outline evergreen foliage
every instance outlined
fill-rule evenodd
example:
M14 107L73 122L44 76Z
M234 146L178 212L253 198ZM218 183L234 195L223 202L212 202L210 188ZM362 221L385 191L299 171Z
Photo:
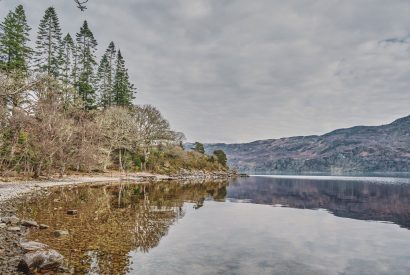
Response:
M9 72L14 70L25 73L27 72L28 68L29 59L33 50L28 45L30 28L27 23L25 12L23 6L19 4L13 13L11 10L0 25L0 52L1 68Z
M114 79L115 73L116 55L116 51L114 42L111 42L108 47L100 62L97 75L98 79L97 87L99 94L100 98L99 102L100 106L105 107L109 107L113 105L115 100L114 95Z
M85 108L90 109L95 107L96 99L95 89L94 72L96 64L96 58L97 42L92 32L89 28L87 21L84 21L83 25L80 29L80 32L76 34L76 38L78 51L78 74L79 78L76 84L79 94L80 98L83 100Z
M35 60L35 71L42 73L46 73L55 77L57 77L61 74L62 60L62 37L61 30L58 17L54 8L50 6L46 11L39 25L36 43Z
M202 154L206 154L205 153L204 145L202 143L196 142L195 141L194 148L193 146L192 150Z
M116 70L114 84L114 101L115 105L120 106L131 106L134 98L134 86L130 82L127 68L125 66L125 62L123 58L120 49L118 52L116 64Z
M61 74L60 78L63 82L63 83L67 85L68 84L74 85L76 82L76 63L77 59L76 50L76 46L70 34L69 33L63 38L61 47L62 51L62 56L63 64L61 68Z
M216 150L212 153L216 156L218 163L219 163L223 166L226 167L227 165L227 157L224 151L222 150Z

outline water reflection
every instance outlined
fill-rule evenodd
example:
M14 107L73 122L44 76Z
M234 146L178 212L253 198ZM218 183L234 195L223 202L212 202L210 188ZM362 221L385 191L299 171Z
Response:
M64 255L73 274L193 274L212 274L216 273L251 274L406 274L406 269L410 269L410 230L410 184L392 184L352 181L251 177L228 182L212 182L188 184L172 182L147 184L87 185L68 188L54 188L44 195L32 198L20 205L18 215L51 226L46 231L32 230L28 237L50 245ZM57 238L51 233L55 230L69 230L70 234L67 238ZM369 223L360 220L372 220L393 222L408 229L403 229L391 224ZM78 210L78 215L72 216L65 214L68 209ZM272 207L272 205L284 205L288 207ZM338 217L349 217L353 220ZM318 210L323 208L329 211Z
M294 208L306 209L314 209L325 208L337 216L346 217L363 220L387 221L396 223L401 226L410 229L410 184L399 184L383 183L381 178L377 178L376 182L366 181L330 180L299 179L285 178L254 177L246 179L240 179L232 183L229 188L227 196L235 200L247 200L253 203L275 205L282 205Z
M162 237L166 235L170 226L177 220L184 216L183 202L193 202L196 208L202 206L205 199L223 200L226 193L226 183L216 182L210 182L206 184L192 184L164 183L137 185L129 184L108 185L102 186L88 185L72 188L53 188L48 195L30 199L19 207L19 215L50 226L49 230L43 231L32 230L28 238L48 244L62 253L66 258L66 264L71 268L73 273L119 274L126 273L130 264L129 251L136 251L148 252L152 248L157 246ZM69 230L70 234L68 238L55 238L52 233L55 230ZM69 209L78 210L78 215L70 216L65 213Z

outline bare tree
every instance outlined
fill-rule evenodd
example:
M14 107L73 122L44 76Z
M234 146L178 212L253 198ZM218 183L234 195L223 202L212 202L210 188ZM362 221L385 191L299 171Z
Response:
M74 0L77 5L78 8L82 11L86 10L88 8L84 5L89 1L87 0Z

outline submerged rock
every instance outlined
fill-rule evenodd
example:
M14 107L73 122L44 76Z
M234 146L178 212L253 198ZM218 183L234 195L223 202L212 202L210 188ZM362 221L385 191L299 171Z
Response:
M20 232L21 230L21 228L19 227L8 227L7 230L11 232Z
M1 221L7 224L16 225L20 222L20 218L19 220L16 216L12 216L10 217L4 217L0 220L3 220Z
M47 229L50 227L47 225L43 224L39 224L39 228L42 229Z
M34 221L24 220L22 220L21 223L21 225L28 227L39 227L38 223Z
M76 210L68 210L67 213L69 215L77 215L78 213L78 211Z
M69 232L64 230L57 230L53 232L53 235L56 237L61 237L68 236L69 234Z
M27 271L44 270L50 270L58 268L63 262L64 258L61 254L56 251L52 249L45 249L27 253L26 253L21 261L19 266L21 270Z
M27 241L29 242L24 242L20 243L20 245L25 252L30 252L47 249L48 247L48 245L42 243L31 241Z

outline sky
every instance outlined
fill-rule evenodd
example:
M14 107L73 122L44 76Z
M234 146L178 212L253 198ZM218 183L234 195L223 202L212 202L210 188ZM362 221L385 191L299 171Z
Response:
M34 39L37 27L45 9L52 5L58 12L63 32L76 34L85 18L99 43L99 53L103 52L111 40L122 50L133 82L137 88L135 104L151 104L157 107L169 121L175 130L184 132L188 141L235 143L299 135L323 134L334 129L360 125L381 125L410 114L410 1L401 0L176 0L89 0L85 13L78 10L73 0L0 0L0 19L18 4L24 4Z

